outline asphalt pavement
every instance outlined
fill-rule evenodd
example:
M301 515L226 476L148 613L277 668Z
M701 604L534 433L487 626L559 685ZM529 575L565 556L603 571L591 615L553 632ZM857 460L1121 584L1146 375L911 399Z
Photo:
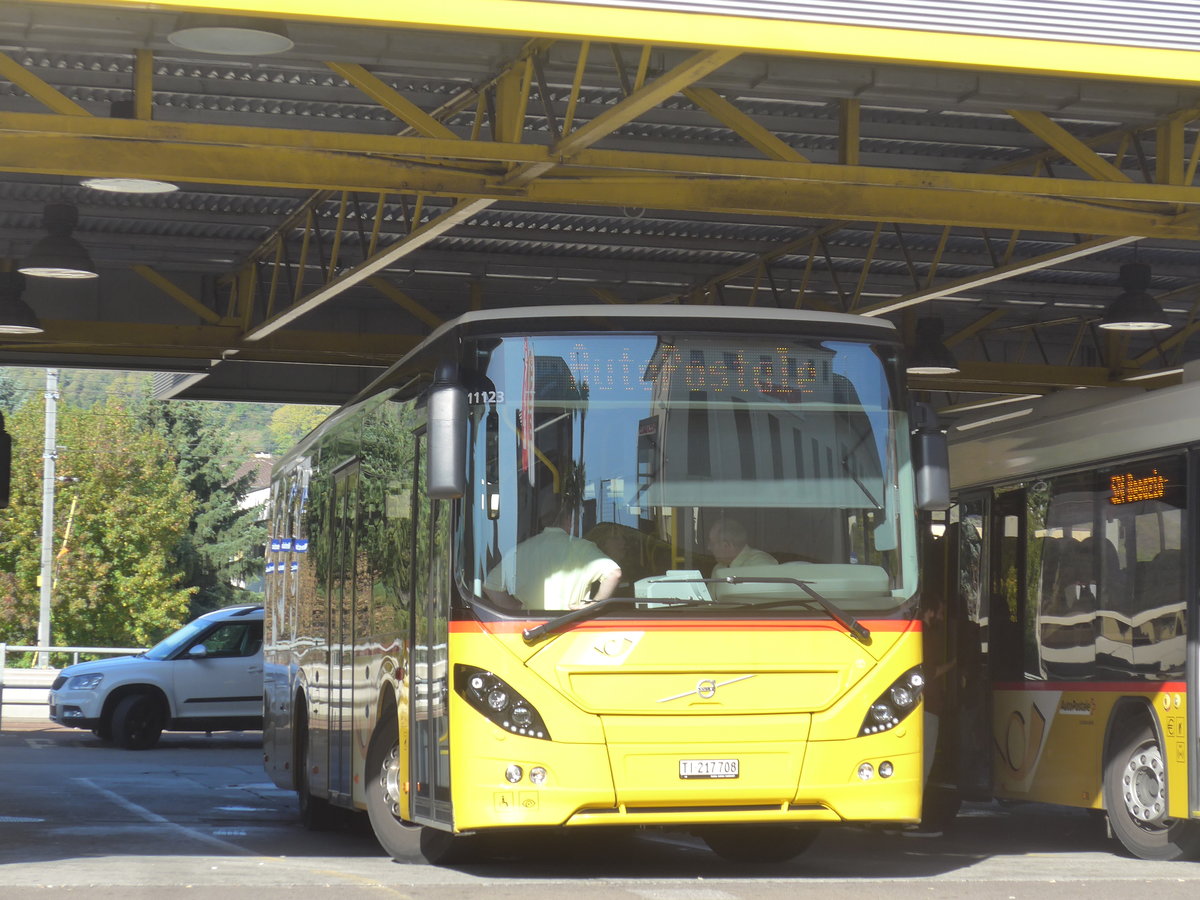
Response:
M459 868L433 868L419 856L415 831L409 851L397 862L384 855L359 816L335 832L307 832L299 823L294 794L274 787L263 771L260 733L166 734L157 748L139 753L115 749L86 732L9 719L0 733L0 897L79 895L127 900L186 890L188 898L305 900L338 891L339 900L371 896L505 900L636 898L643 900L760 900L889 896L889 900L956 898L968 893L975 900L1052 897L1056 900L1121 900L1151 892L1157 897L1193 897L1200 888L1200 863L1152 863L1125 857L1107 835L1100 815L1030 804L968 804L942 837L913 837L880 828L848 826L827 829L807 853L786 864L749 866L723 862L690 835L655 832L631 834L575 833L509 846L501 859Z

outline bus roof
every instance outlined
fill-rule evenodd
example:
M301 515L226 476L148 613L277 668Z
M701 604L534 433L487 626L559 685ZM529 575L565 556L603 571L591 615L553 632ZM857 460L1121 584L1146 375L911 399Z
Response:
M1134 388L1065 391L1022 404L990 410L992 416L954 426L950 435L950 471L953 488L958 489L1011 482L1028 476L1094 465L1108 459L1152 453L1200 441L1200 418L1193 414L1200 402L1200 380L1149 392Z

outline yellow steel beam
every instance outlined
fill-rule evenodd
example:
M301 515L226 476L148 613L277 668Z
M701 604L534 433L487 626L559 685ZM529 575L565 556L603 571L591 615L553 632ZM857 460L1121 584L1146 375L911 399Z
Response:
M369 277L366 282L388 298L433 329L443 324L445 320L435 314L408 294L381 277Z
M784 161L807 162L807 158L711 89L694 87L688 87L682 92L691 102L711 115L722 124L729 128L765 155L771 158Z
M1042 112L1012 109L1007 112L1020 124L1047 144L1094 178L1107 181L1131 181L1129 176L1100 156L1088 146Z
M91 113L4 53L0 52L0 78L8 80L55 113L70 116L91 117Z
M207 307L189 293L147 265L134 265L132 270L197 316L212 325L216 325L222 322L221 316Z
M527 163L507 177L449 170L439 166L377 157L283 147L254 149L187 142L138 148L129 142L12 133L0 136L0 170L83 175L134 175L144 178L370 192L419 192L434 196L563 204L615 205L737 214L773 214L813 218L916 223L1077 233L1192 239L1200 238L1200 223L1194 214L1147 212L1074 202L1096 192L1100 182L831 166L751 160L711 160L696 167L739 173L741 177L659 177L576 180L565 177L535 180L554 166L545 147L507 145L544 161ZM1194 206L1200 203L1200 187L1105 183L1116 198L1135 198L1158 205L1162 201ZM693 158L649 159L650 154L633 154L628 165L690 165ZM578 160L614 163L619 159L610 151L580 151ZM148 127L160 125L129 120L103 120L105 124ZM919 186L921 181L937 185L939 189Z
M134 113L136 118L143 120L151 120L153 116L153 51L144 48L136 50L134 69Z
M998 308L987 313L972 323L944 339L944 344L948 347L952 347L975 336L1006 315L1009 310Z
M839 109L839 143L838 150L840 163L846 165L857 165L859 161L861 122L861 102L856 99L845 99L840 102Z
M1031 39L987 34L960 34L900 27L892 20L883 26L835 24L739 14L631 8L627 5L538 2L534 0L415 0L361 0L351 5L332 6L323 0L153 0L33 0L45 6L65 5L142 12L147 9L222 12L312 21L480 33L523 35L696 47L727 47L797 56L888 63L926 64L931 66L1186 84L1200 83L1193 52L1149 47Z
M1179 216L1092 207L1057 199L989 190L955 192L903 187L871 187L842 183L817 184L756 180L685 179L655 182L606 182L596 185L544 181L528 186L521 198L535 203L625 206L711 212L734 215L770 214L808 218L952 225L973 228L993 227L1074 234L1137 235L1190 240L1200 239L1200 223L1190 214Z
M565 160L660 104L665 100L737 57L738 51L729 49L698 52L651 82L636 90L618 104L607 109L567 135L552 150L552 155L561 160Z
M561 172L586 185L587 170L610 170L615 181L645 171L649 188L666 183L661 178L711 176L727 179L786 179L791 181L956 191L995 191L1101 202L1161 204L1165 211L1179 204L1200 205L1200 187L862 166L588 149L589 135L604 136L585 126L554 147L513 143L367 135L268 128L171 123L0 112L0 170L72 175L123 175L230 184L379 191L421 190L453 196L478 193L487 179L486 173L454 167L453 159L495 163L497 192L513 191L500 186L500 172L510 162L548 168L570 156L574 166ZM626 123L612 118L617 106L605 113L615 128ZM204 164L205 157L216 155L216 163Z
M948 282L903 296L894 300L882 302L860 311L867 316L879 316L935 299L963 293L999 281L1058 265L1141 240L1141 236L1126 236L1096 239L991 269L978 274Z
M329 68L423 136L457 141L457 136L448 128L421 109L397 91L360 65L336 62L326 62Z
M492 199L458 199L452 208L419 228L415 219L410 233L357 266L343 273L316 291L247 331L245 338L253 341L260 340L321 305L351 286L377 273L496 202ZM734 57L735 51L702 51L632 93L620 102L564 137L549 150L553 160L563 160L589 146ZM522 165L503 178L503 185L536 186L538 178L557 164L553 161Z

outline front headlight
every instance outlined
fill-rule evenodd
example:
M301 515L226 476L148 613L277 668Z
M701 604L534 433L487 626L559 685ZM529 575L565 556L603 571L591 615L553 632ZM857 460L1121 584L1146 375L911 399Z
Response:
M920 666L916 666L902 674L892 685L871 704L860 728L859 737L890 730L900 724L917 706L923 696L924 680Z
M67 688L74 690L90 690L94 689L100 685L104 678L103 674L96 673L73 676L68 682Z

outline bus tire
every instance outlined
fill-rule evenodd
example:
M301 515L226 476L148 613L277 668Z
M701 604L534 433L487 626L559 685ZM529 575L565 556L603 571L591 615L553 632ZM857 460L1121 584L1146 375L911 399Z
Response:
M309 780L311 769L309 758L309 731L306 705L301 701L296 705L294 761L294 776L295 788L298 796L299 818L304 828L311 831L325 831L333 829L339 825L338 811L328 800L314 796L311 791Z
M1200 851L1200 827L1188 820L1172 819L1167 816L1167 780L1162 751L1155 730L1143 717L1125 723L1115 731L1104 769L1104 791L1106 811L1113 834L1131 854L1142 859L1163 861L1194 858Z
M479 858L478 836L458 834L430 827L422 827L420 831L419 846L422 857L431 865L450 866L467 864Z
M366 805L371 828L381 847L397 862L409 858L413 849L411 836L405 833L415 827L402 818L404 797L401 782L400 747L397 718L393 715L387 715L379 722L369 744L366 762Z
M144 750L154 746L158 741L165 723L165 713L160 701L149 693L140 692L127 695L118 702L112 714L110 728L113 742L119 747L129 750Z
M780 863L785 862L804 852L815 840L819 832L816 826L725 825L708 827L697 832L714 853L726 860L739 863Z

